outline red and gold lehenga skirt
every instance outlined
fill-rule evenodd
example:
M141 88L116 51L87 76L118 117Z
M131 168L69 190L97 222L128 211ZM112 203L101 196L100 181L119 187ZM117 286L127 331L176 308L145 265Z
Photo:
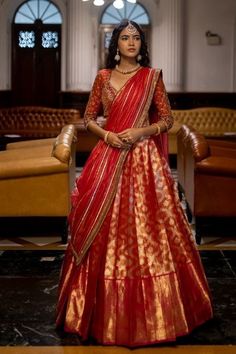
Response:
M152 138L148 138L139 142L129 153L125 161L114 200L98 233L81 264L77 267L73 249L69 245L64 261L60 287L60 295L57 312L57 326L63 325L65 331L79 334L83 340L92 337L100 344L122 345L132 347L175 340L179 336L183 336L213 316L208 286L192 234L178 198L177 191L167 162Z

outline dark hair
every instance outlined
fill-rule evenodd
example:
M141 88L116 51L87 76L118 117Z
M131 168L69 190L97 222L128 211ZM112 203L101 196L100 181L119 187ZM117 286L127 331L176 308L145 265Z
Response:
M145 36L144 32L141 28L136 22L127 20L124 20L118 24L115 28L112 33L111 41L110 42L108 55L106 63L106 68L107 68L111 69L116 67L117 61L114 59L117 53L117 49L119 36L122 30L127 27L129 23L133 25L136 28L140 35L141 41L140 55L142 56L142 59L139 61L140 65L145 67L149 66L150 61L146 43L145 40Z

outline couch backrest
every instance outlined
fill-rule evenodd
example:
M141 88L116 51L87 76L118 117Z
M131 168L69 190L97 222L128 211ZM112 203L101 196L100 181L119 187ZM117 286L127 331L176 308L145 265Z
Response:
M199 132L207 136L220 136L227 132L236 132L236 110L232 109L215 107L205 107L201 108L197 108L185 110L173 110L172 113L175 120L175 124L179 125L185 124L194 128Z
M80 115L79 111L75 109L57 108L52 108L36 106L23 106L19 107L1 108L0 111L0 135L13 134L18 134L24 137L40 137L55 137L60 132L62 127L68 124L76 124L80 119Z

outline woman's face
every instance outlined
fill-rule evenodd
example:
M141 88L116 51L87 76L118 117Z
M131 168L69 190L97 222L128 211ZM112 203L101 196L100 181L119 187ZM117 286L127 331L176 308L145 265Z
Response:
M118 46L120 53L121 56L129 58L134 58L139 54L141 46L141 40L140 35L138 31L133 25L132 27L132 31L129 30L129 26L128 26L122 30L119 36L118 41Z

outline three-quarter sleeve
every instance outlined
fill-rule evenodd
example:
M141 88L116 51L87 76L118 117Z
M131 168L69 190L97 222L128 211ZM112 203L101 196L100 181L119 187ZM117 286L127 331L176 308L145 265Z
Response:
M89 98L84 115L84 123L87 129L88 124L91 120L95 121L100 110L102 105L102 101L101 98L102 96L103 78L101 74L102 73L98 73L95 79Z
M167 129L168 131L172 126L174 121L171 113L171 109L169 101L165 87L162 77L162 73L160 73L156 87L153 98L153 103L156 109L158 116L158 120L164 122Z

